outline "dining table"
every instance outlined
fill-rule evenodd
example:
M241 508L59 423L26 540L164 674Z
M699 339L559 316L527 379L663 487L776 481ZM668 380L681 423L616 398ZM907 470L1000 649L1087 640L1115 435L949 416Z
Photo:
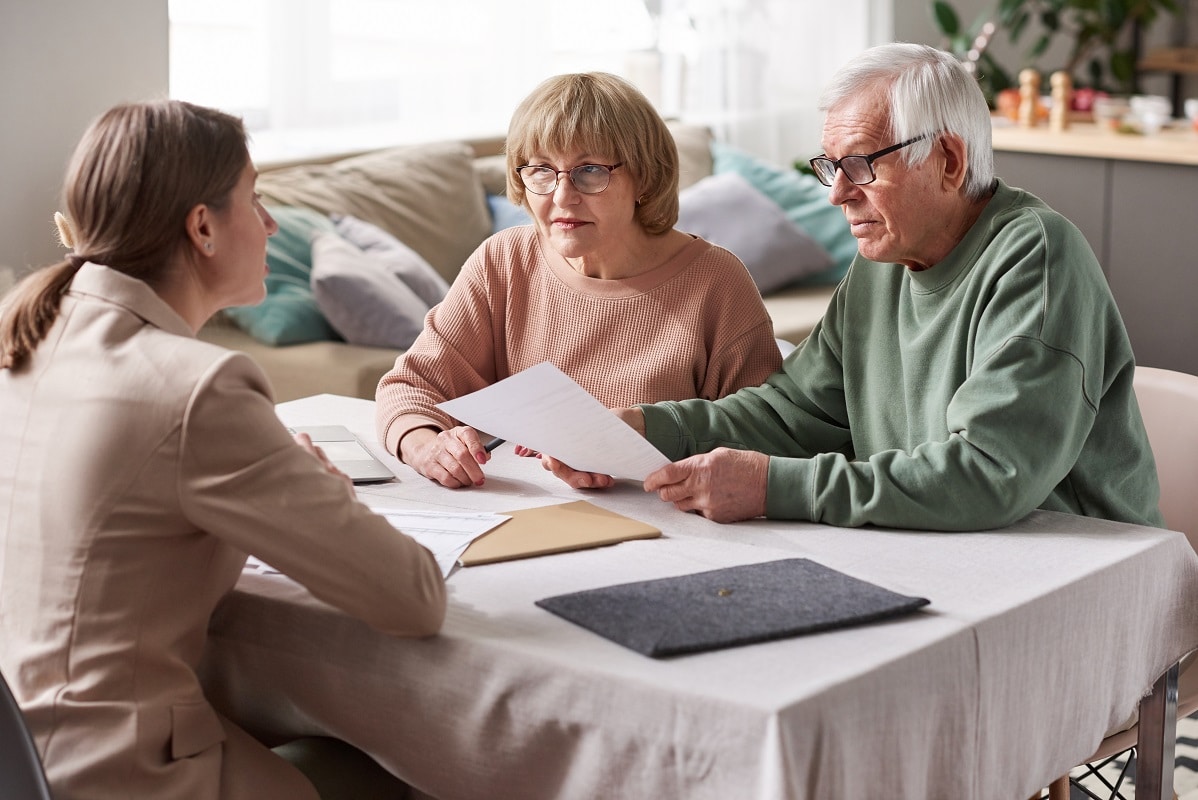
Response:
M374 507L450 513L511 511L582 500L656 527L662 535L605 546L456 568L447 576L448 608L442 631L426 639L388 636L313 597L289 577L249 565L213 617L201 671L207 693L219 710L269 744L304 736L332 736L354 745L424 796L445 800L584 798L723 800L1028 798L1084 760L1107 733L1141 716L1136 798L1171 798L1177 661L1198 645L1198 558L1182 533L1039 510L1002 529L953 533L761 519L722 525L677 509L628 479L606 490L574 490L507 443L493 450L483 486L451 490L426 479L384 451L376 439L373 401L320 394L276 406L287 426L345 424L396 474L394 480L357 486L357 497ZM897 593L929 599L928 605L897 618L660 659L643 655L545 610L536 601L561 594L800 557Z

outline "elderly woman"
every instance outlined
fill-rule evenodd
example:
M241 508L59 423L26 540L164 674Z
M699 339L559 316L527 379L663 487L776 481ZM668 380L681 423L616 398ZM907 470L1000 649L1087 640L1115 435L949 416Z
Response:
M355 500L346 478L332 469L304 436L298 444L278 420L264 374L245 356L196 340L195 333L219 308L263 299L267 240L278 227L259 202L242 122L215 110L169 101L118 106L94 121L76 150L66 179L64 241L75 250L65 261L32 273L7 296L0 313L0 661L37 744L55 798L316 798L312 782L211 707L196 674L211 615L252 553L306 586L316 596L390 634L427 636L439 630L447 605L443 580L431 553Z
M917 44L888 44L865 51L838 72L824 94L823 153L810 163L851 226L860 250L821 323L765 386L744 389L719 401L694 400L641 406L619 413L675 462L649 476L644 487L680 508L726 522L758 516L828 522L840 526L876 525L933 530L975 530L1006 526L1037 508L1147 525L1161 525L1153 457L1133 391L1134 357L1118 311L1094 253L1076 227L1035 197L994 178L989 109L973 77L950 54ZM545 461L574 486L607 486L611 480Z
M475 391L541 362L550 361L609 407L698 397L714 399L745 386L758 385L781 364L770 320L747 269L729 252L673 228L678 212L678 154L670 132L646 98L626 81L605 73L554 76L537 87L515 111L507 137L508 197L529 209L535 224L504 230L485 241L466 263L444 301L429 313L422 334L378 385L377 424L380 442L423 475L452 489L481 484L488 455L477 433L434 408L437 403Z

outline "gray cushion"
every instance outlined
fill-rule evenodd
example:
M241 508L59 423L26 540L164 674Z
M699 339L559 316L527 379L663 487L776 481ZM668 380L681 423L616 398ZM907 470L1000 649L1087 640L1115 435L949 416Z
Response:
M424 317L430 307L403 281L407 266L399 257L366 252L333 232L316 235L312 243L312 288L320 309L332 327L350 344L407 349L422 329Z
M827 270L835 262L825 249L787 217L781 208L737 173L729 172L708 176L681 192L678 228L697 235L730 251L742 260L762 293L772 292L807 276Z
M385 230L369 222L347 215L333 215L334 230L343 238L365 252L374 254L385 260L390 268L430 307L440 302L448 291L448 284L424 258Z

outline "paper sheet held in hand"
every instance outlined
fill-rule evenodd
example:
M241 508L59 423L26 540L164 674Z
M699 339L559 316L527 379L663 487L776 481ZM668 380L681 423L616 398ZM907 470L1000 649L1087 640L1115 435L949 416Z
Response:
M650 473L670 462L667 458L590 394L548 361L537 365L471 394L441 403L437 407L464 423L492 435L554 457L578 470L643 481Z

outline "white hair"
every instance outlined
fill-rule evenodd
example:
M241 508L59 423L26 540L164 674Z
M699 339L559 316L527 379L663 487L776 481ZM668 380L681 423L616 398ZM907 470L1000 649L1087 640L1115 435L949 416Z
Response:
M899 154L909 166L920 163L930 155L935 136L944 133L956 134L965 142L968 162L965 183L966 196L978 200L993 190L994 172L990 109L975 79L954 56L930 46L907 43L889 43L870 48L855 57L835 74L820 97L819 110L826 112L878 85L889 86L889 131L896 143L927 134L933 135L908 147Z

